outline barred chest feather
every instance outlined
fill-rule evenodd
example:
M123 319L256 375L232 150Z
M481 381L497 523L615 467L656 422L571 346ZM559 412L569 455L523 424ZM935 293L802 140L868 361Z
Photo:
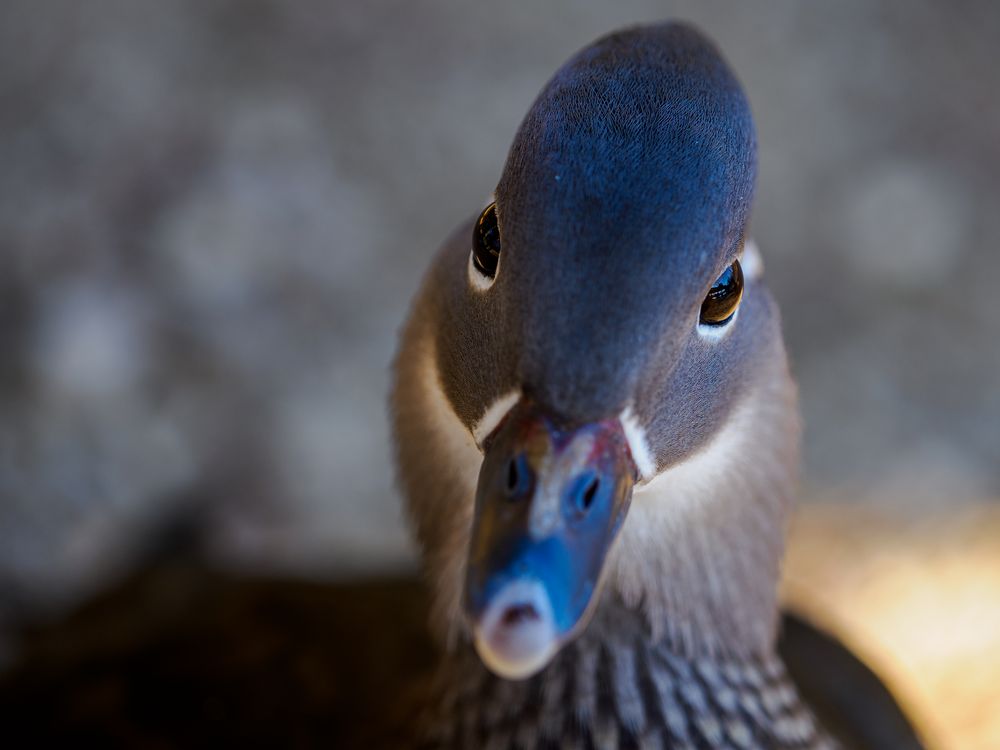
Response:
M802 699L776 653L753 660L699 659L682 658L668 643L650 644L648 630L639 614L607 601L581 637L565 648L542 673L522 682L499 679L485 669L470 647L461 648L439 674L436 707L425 717L423 747L448 748L609 750L614 748L707 750L732 749L836 748L836 743L825 734Z

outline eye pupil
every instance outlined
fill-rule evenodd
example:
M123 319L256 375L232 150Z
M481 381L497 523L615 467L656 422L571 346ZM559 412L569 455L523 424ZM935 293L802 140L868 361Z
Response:
M476 223L473 234L473 261L477 269L485 276L492 278L496 275L501 248L500 234L496 214L496 204L492 202L482 213Z
M739 304L743 293L744 281L741 267L739 261L735 261L732 265L724 271L712 286L702 304L700 318L702 323L708 325L723 325L731 319Z

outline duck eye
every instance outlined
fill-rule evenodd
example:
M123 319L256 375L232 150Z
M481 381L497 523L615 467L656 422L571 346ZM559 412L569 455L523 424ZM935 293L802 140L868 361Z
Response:
M743 274L739 261L734 261L732 265L726 269L714 283L711 288L701 306L700 318L701 324L716 326L725 324L732 318L740 302L744 286Z
M500 235L497 219L496 208L496 203L491 203L481 214L475 225L473 233L473 261L477 270L485 276L491 279L496 275L501 248Z

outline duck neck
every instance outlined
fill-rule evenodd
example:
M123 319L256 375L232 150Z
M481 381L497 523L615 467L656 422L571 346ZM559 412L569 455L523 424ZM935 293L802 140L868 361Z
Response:
M667 640L653 641L646 617L613 598L602 603L585 633L567 647L538 675L519 682L495 677L481 663L470 646L457 647L441 670L437 691L438 699L426 725L429 742L439 747L697 747L701 748L732 747L808 748L826 746L827 741L793 685L779 657L774 651L751 658L694 658L678 653Z
M768 369L755 375L753 385L733 408L725 423L700 450L635 490L629 514L608 559L604 585L630 608L644 613L654 641L665 640L674 651L693 659L708 657L748 659L773 650L779 618L778 588L788 523L793 509L798 463L799 425L795 386L789 375L780 341L776 339L762 366Z

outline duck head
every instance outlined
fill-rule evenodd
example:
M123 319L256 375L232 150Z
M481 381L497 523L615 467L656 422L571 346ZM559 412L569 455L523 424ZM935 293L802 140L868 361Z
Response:
M760 259L746 235L756 167L755 134L749 107L737 81L713 45L689 25L667 24L626 30L600 39L571 58L546 85L519 128L493 196L472 222L462 227L437 256L402 337L393 400L400 476L437 596L440 619L452 633L469 634L486 666L504 678L524 678L538 671L582 629L605 588L648 613L653 637L671 636L686 650L765 649L773 636L776 581L798 436L792 383L788 375L775 306L762 281Z

